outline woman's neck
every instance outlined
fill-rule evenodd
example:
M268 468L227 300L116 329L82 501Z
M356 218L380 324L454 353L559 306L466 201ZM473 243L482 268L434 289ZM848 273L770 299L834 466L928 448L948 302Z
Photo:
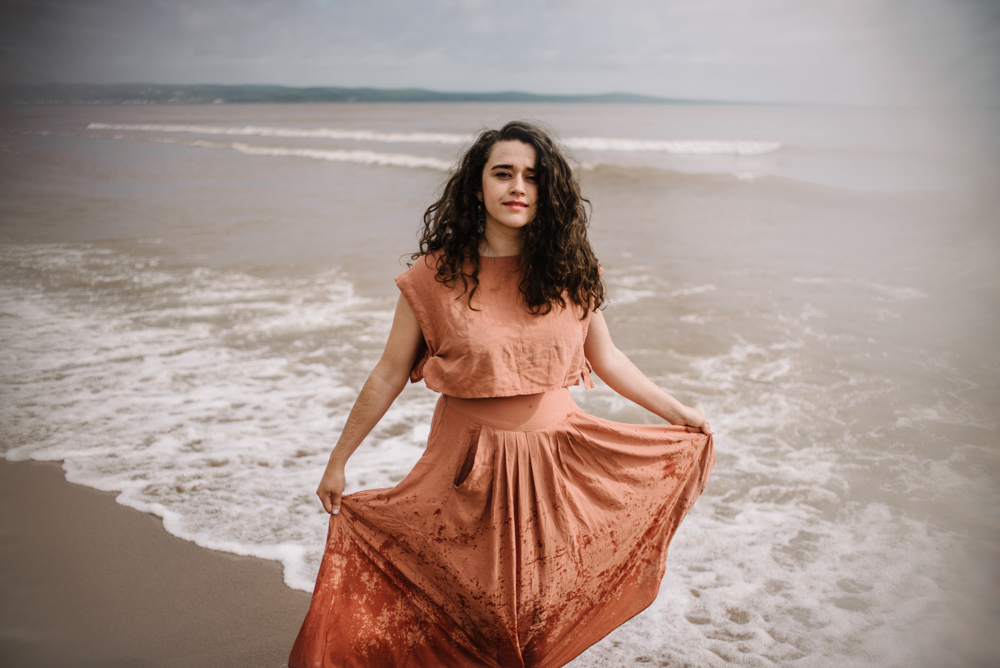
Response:
M515 256L521 253L523 242L521 230L501 230L487 224L479 249L480 256L487 257L498 257Z

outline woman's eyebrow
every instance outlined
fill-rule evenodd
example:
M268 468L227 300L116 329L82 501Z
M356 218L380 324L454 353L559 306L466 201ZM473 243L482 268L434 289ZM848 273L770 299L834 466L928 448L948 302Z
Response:
M499 164L491 167L490 170L491 171L498 169L506 169L510 170L514 169L513 165L507 164ZM527 171L532 172L537 171L533 167L525 169Z

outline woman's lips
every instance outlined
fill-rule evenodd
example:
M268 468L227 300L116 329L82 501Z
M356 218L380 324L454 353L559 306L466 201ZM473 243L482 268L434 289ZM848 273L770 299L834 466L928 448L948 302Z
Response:
M526 203L517 201L513 201L509 202L504 202L503 205L512 208L527 208L528 205Z

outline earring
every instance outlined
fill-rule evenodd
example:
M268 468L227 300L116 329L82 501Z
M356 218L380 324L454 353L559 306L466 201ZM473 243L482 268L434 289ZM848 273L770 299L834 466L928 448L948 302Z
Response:
M486 224L486 217L484 208L481 202L477 209L477 233L481 234L484 233Z

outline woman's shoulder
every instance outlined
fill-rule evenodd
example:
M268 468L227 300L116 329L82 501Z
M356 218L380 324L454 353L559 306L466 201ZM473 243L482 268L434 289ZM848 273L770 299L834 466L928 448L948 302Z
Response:
M410 267L410 271L424 272L428 271L437 272L440 260L445 251L440 250L431 251L414 258Z
M438 260L441 255L441 251L433 251L414 258L408 269L395 278L396 282L401 288L404 284L423 285L430 281L434 281L437 274L438 266Z

